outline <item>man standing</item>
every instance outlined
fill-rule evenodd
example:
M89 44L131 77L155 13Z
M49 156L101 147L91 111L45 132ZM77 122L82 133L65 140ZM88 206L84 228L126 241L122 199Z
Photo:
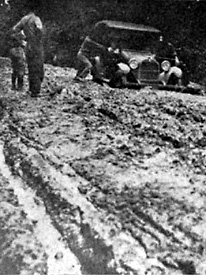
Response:
M156 58L161 65L162 67L164 63L165 64L168 64L166 68L161 71L159 78L160 82L164 84L165 85L176 85L181 86L182 84L182 70L179 68L180 62L174 47L171 43L164 41L162 36L160 36L160 41L159 46L157 50L157 53ZM165 62L168 61L170 62Z
M32 97L37 97L40 92L41 86L42 80L43 82L44 72L44 65L43 42L43 26L41 21L39 17L34 14L34 12L30 12L29 14L25 16L13 27L13 31L16 32L23 30L25 34L27 42L26 51L26 55L28 66L29 84L29 88Z

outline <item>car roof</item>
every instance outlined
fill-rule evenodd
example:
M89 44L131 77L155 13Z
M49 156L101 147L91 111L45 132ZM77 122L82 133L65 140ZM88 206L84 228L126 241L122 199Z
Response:
M95 24L95 27L105 26L110 28L119 29L130 30L139 31L152 32L156 33L160 33L161 31L153 27L148 26L139 24L132 23L120 21L104 20L100 21Z

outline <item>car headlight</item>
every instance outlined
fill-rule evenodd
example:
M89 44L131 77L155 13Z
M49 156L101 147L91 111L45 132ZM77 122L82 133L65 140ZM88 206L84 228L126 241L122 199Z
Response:
M171 66L171 63L168 61L166 60L162 62L161 65L162 70L166 72L170 70Z
M131 69L136 69L138 67L138 63L136 59L134 58L129 61L129 65Z

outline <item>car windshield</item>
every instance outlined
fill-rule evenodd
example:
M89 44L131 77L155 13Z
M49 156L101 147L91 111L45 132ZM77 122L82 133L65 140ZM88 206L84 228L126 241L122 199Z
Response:
M120 45L122 49L129 49L137 51L146 52L151 52L151 53L155 52L159 42L160 34L158 33L146 31L139 31L125 30L117 29L119 30L112 31L109 35L111 38L114 37L118 40Z

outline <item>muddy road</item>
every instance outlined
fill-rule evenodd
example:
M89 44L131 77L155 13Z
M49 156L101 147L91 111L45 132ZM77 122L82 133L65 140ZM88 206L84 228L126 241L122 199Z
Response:
M206 178L205 174L206 154L206 97L194 95L152 90L148 87L139 91L126 89L112 89L100 86L90 81L83 83L76 83L72 80L75 74L75 70L47 65L41 97L34 99L27 94L27 84L23 92L11 91L10 79L11 71L9 64L6 60L1 63L0 72L1 166L0 174L1 196L0 220L2 232L0 246L3 252L0 261L4 269L11 265L11 270L5 269L8 274L147 274L159 275L164 274L206 274Z

